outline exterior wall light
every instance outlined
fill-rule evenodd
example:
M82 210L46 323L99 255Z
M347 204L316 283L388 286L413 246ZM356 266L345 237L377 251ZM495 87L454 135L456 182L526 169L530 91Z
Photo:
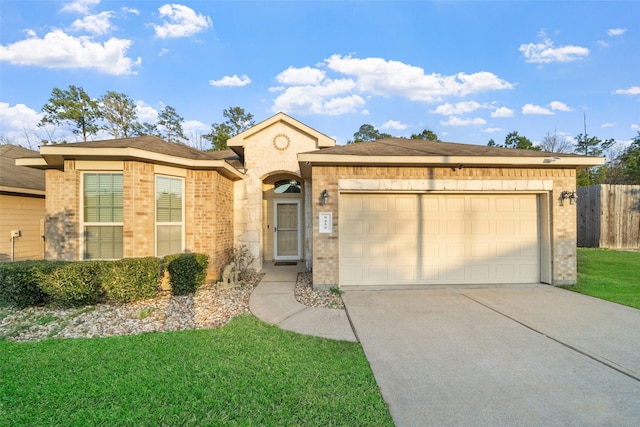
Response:
M325 205L328 203L329 199L329 195L327 189L324 189L320 194L320 203L321 205Z
M578 198L575 191L562 191L560 198L560 205L563 206L564 204L564 200L567 199L569 200L569 204L571 205L575 205L576 203L577 198Z

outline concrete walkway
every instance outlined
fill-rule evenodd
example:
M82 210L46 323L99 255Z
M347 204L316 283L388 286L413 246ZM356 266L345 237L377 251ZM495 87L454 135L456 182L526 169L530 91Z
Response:
M294 293L298 272L304 272L304 263L299 263L293 266L273 266L273 262L267 262L263 267L264 277L251 294L249 303L250 311L261 320L267 323L276 325L283 329L303 334L338 340L357 341L345 310L322 308L312 308L299 303L295 298Z
M500 287L394 291L353 291L343 295L348 312L396 426L560 426L637 426L640 419L640 310L638 310L545 285Z

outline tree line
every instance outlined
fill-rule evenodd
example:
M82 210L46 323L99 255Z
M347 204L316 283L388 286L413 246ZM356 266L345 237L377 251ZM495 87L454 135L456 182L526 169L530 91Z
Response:
M58 126L67 125L71 127L72 132L86 142L102 131L116 139L147 135L156 135L170 142L184 143L188 141L183 128L184 119L172 106L164 106L159 113L157 123L140 122L136 102L127 94L110 91L98 98L91 98L82 87L70 85L68 89L54 88L48 101L42 108L43 117L37 125L46 131L50 138L47 142L57 143L66 141L56 141L51 137ZM534 150L557 153L572 153L594 156L608 155L607 163L602 166L579 171L577 177L578 186L597 184L640 184L640 130L624 150L615 150L616 141L612 139L604 140L586 133L586 126L585 132L577 135L573 140L562 138L555 132L547 132L540 143L534 144L531 140L515 131L508 133L502 145L490 139L487 146ZM238 106L222 110L225 121L211 124L210 132L198 136L197 147L204 150L223 150L227 148L227 141L234 136L255 125L254 116ZM380 131L370 124L363 124L346 143L351 144L395 137L390 134ZM439 141L437 134L428 128L419 133L410 135L408 139L428 141Z
M603 166L579 170L577 176L577 186L584 186L598 184L640 184L640 130L633 139L630 145L624 149L616 149L616 142L613 138L604 140L592 135L588 135L585 128L585 133L578 134L573 140L561 137L557 132L547 132L540 143L535 144L528 138L514 131L507 134L503 144L498 144L492 139L488 140L487 146L515 149L523 149L557 153L572 153L591 156L602 156L607 153L607 162ZM388 138L403 138L379 131L372 124L363 124L347 144L351 144ZM424 129L420 134L410 134L409 139L429 141L439 141L437 134L429 129Z
M54 133L54 129L63 125L69 125L73 134L79 136L84 143L102 131L116 139L148 135L156 135L170 142L185 143L189 140L183 129L184 118L171 106L164 106L159 113L157 123L140 122L136 102L127 94L110 91L98 98L93 98L81 87L70 85L68 89L54 88L48 101L42 108L43 117L38 124L51 137ZM212 145L203 149L222 150L227 148L226 142L230 138L254 125L253 115L244 111L242 107L232 107L222 112L227 121L212 124L210 132L198 137Z

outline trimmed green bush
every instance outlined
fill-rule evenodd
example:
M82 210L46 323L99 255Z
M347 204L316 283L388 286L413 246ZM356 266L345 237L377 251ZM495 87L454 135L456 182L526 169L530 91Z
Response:
M125 259L109 262L105 267L102 278L102 287L108 300L120 303L124 303L157 296L159 288L160 272L161 259L153 257L135 258Z
M19 308L41 305L45 304L48 300L47 296L42 290L39 285L41 277L66 264L66 262L52 261L18 261L20 262L0 263L0 304L10 305Z
M66 264L54 270L49 274L43 274L40 278L40 284L42 291L48 295L52 303L61 306L74 306L89 305L98 303L102 295L102 290L101 283L103 274L107 261L80 261Z
M193 293L201 286L205 283L209 261L207 255L194 253L188 253L186 254L177 254L169 255L164 258L164 268L169 272L171 288L174 295L185 295Z

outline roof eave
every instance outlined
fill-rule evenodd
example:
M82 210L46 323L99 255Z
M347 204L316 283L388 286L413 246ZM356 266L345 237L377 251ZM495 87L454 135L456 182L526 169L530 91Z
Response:
M120 148L86 147L59 146L44 146L39 149L43 158L16 159L16 165L44 168L62 168L65 159L127 159L142 160L154 163L191 169L217 169L225 176L234 180L243 179L244 175L225 160L219 159L191 159L148 151L132 147Z

